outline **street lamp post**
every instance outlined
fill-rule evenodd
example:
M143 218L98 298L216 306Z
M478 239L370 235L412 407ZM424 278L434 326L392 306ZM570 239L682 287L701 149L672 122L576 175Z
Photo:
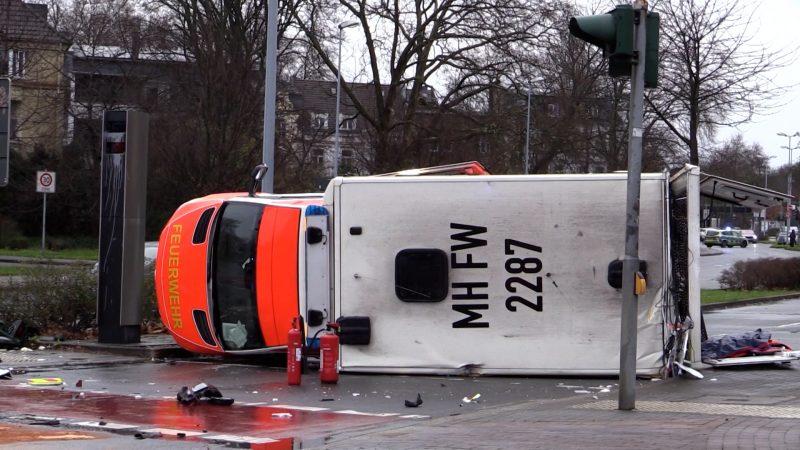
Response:
M525 142L524 163L524 174L528 175L529 171L529 153L530 131L531 100L531 88L530 83L528 83L527 90L527 104L526 127L526 138Z
M789 141L788 146L784 146L780 147L789 150L789 165L787 194L791 197L792 193L792 148L793 150L791 143L792 137L800 137L800 132L796 132L791 135L781 132L776 134L779 136L786 137L790 140ZM787 206L786 217L786 230L788 234L791 221L791 208ZM789 202L791 206L791 198Z
M776 158L776 157L777 156L773 155L768 157L769 158L765 160L764 173L765 178L764 189L768 188L768 180L769 164L769 160Z
M335 128L335 143L334 154L333 177L337 177L338 173L340 150L339 123L340 105L341 77L341 54L343 31L345 28L349 28L358 25L359 23L355 21L347 21L339 24L338 27L339 31L338 36L338 51L337 74L336 99L336 111L334 120Z

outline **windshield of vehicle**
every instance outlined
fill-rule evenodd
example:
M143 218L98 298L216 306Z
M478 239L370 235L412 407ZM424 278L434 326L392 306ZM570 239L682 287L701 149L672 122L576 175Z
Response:
M221 336L224 348L230 350L241 350L265 347L259 324L255 286L255 261L258 231L262 216L264 205L232 202L223 206L218 220L213 244L211 273L214 319L217 336Z

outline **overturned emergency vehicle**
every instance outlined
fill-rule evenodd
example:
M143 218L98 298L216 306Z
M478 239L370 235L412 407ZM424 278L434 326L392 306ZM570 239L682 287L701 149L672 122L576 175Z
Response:
M162 320L180 345L196 353L247 354L286 350L288 332L297 318L301 318L307 345L314 346L312 337L330 322L338 323L341 340L340 370L364 372L458 374L544 374L611 375L619 372L621 289L621 269L625 232L626 174L491 176L477 162L459 166L455 172L475 175L440 175L454 170L418 170L381 176L333 178L324 194L284 195L249 193L218 194L191 201L178 208L161 233L156 271L156 286ZM654 375L671 366L673 360L699 361L700 327L691 328L692 318L700 322L698 275L699 239L699 209L700 172L688 165L675 173L642 174L639 255L647 289L639 296L637 373Z

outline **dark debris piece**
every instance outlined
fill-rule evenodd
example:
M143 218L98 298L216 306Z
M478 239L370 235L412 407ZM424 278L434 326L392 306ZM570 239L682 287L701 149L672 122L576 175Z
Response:
M418 393L416 400L417 401L413 401L405 400L405 406L408 407L416 407L420 406L423 402L422 397L421 399L421 394Z
M183 386L177 394L177 399L181 404L188 405L193 403L197 401L197 397L193 391L187 386Z
M218 397L209 397L202 399L203 402L215 405L228 406L234 404L234 398Z
M207 385L206 383L200 383L190 389L189 387L185 386L181 388L177 395L177 399L181 404L188 405L199 402L215 405L229 406L235 402L233 398L224 397L219 389L211 385Z

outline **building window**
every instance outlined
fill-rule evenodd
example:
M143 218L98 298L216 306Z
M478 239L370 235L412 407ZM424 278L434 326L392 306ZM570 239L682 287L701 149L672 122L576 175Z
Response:
M349 118L345 115L340 113L339 118L340 130L356 130L356 118Z
M547 111L549 116L552 117L558 117L560 114L560 107L558 104L554 103L548 103L547 106Z
M323 129L328 128L328 113L314 113L313 116L313 124L315 128L319 129Z
M8 53L8 58L9 64L7 72L11 78L23 78L25 77L27 61L27 52L23 50L17 50L11 49Z
M325 158L323 150L317 148L312 150L312 162L320 166L324 165L325 163Z
M340 159L343 164L347 164L349 165L353 163L353 151L349 149L341 149L341 155Z

